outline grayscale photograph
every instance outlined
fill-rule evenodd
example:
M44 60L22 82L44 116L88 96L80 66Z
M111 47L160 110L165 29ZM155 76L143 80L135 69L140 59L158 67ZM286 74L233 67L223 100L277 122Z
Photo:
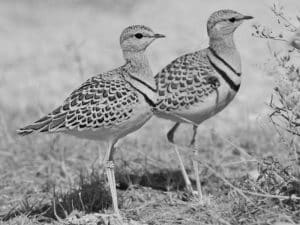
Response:
M247 225L300 225L300 0L294 0L120 0L0 0L0 225Z

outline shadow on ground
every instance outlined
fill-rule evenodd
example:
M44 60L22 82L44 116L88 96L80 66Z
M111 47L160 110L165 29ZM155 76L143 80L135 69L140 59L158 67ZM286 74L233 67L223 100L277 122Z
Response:
M258 171L259 175L256 179L251 178L248 174L237 178L228 178L226 182L211 172L202 173L201 178L205 197L202 203L188 195L184 190L184 182L180 170L160 170L153 172L144 171L139 175L135 172L126 173L126 169L116 168L116 177L118 188L119 207L126 218L136 221L144 221L148 224L179 224L198 225L200 221L207 221L202 224L224 224L224 221L234 225L255 223L255 221L282 220L288 216L290 221L300 221L299 213L300 209L300 200L292 197L299 197L300 182L298 177L294 176L289 167L282 166L274 157L267 157L260 162ZM53 195L48 195L48 202L36 200L35 204L25 202L17 209L12 210L1 219L7 221L23 215L30 218L34 218L40 223L52 222L63 219L69 219L71 215L75 215L75 220L79 219L84 215L102 213L107 214L111 206L111 198L104 174L94 172L90 174L81 174L77 188L70 187L67 191L59 191L53 186ZM290 196L285 200L277 198L262 197L266 193L273 196ZM237 189L260 194L256 195L241 194ZM76 214L73 212L81 212Z
M37 216L40 222L50 222L51 220L55 220L59 218L66 218L69 214L75 210L82 211L86 213L99 212L103 212L109 209L112 203L108 186L104 174L100 174L93 172L90 176L80 175L80 181L77 189L70 187L70 190L64 193L53 188L52 200L50 200L46 203L40 203L43 201L37 200L35 204L30 204L27 202L22 202L21 207L18 209L12 210L1 218L3 221L7 221L17 216L24 214L30 217ZM166 192L167 191L179 191L183 192L185 187L183 178L181 174L180 170L169 170L165 169L154 173L146 172L140 175L132 174L125 174L121 172L116 172L116 176L119 201L120 205L127 204L123 202L126 201L123 194L132 187L145 187L154 190ZM192 181L193 185L196 182Z

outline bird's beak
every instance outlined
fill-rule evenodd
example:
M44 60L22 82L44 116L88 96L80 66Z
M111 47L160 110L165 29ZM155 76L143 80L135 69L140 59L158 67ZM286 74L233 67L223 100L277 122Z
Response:
M158 38L165 38L166 36L165 35L156 33L156 35L155 33L153 37L157 39Z
M245 16L247 15L244 16L240 19L245 20L249 20L255 18L252 16Z

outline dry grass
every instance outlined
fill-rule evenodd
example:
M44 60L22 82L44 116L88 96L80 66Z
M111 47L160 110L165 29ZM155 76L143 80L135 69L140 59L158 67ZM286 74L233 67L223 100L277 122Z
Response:
M257 0L249 2L232 0L220 1L158 1L107 1L42 1L33 0L14 1L2 0L0 4L0 41L1 45L0 80L0 208L1 224L31 225L49 223L58 225L57 218L81 217L97 212L110 212L111 202L100 162L103 156L102 144L59 135L39 135L23 138L17 137L14 131L19 127L32 121L58 105L68 93L91 75L110 69L122 63L118 42L119 33L127 25L137 23L145 24L166 35L169 39L155 43L148 52L154 73L178 55L206 46L205 20L212 11L221 8L232 8L254 16L261 22L276 27L269 9L271 2ZM267 195L299 197L298 175L295 171L294 152L289 141L278 134L266 117L267 105L273 85L272 79L261 69L269 56L266 43L251 36L251 25L245 24L237 32L236 39L241 52L245 74L241 91L233 103L219 115L203 124L199 129L197 140L202 168L201 177L204 193L208 196L204 204L200 204L185 193L183 181L178 170L178 164L171 146L164 137L172 123L153 118L140 131L130 135L120 142L116 156L116 173L121 210L126 218L150 224L204 224L274 224L278 223L295 224L300 223L299 199L278 199ZM176 137L177 143L188 143L192 129L186 125L181 127ZM189 174L191 169L191 149L181 148ZM287 6L292 14L296 7L300 8L298 0L291 0ZM299 138L291 144L299 143ZM263 196L254 196L253 192Z

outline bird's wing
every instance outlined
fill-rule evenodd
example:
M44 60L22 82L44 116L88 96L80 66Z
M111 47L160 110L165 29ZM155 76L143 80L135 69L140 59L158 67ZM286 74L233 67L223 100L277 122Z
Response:
M187 109L192 105L200 103L220 86L220 83L217 77L213 76L214 72L207 58L207 50L200 51L184 55L174 60L155 76L155 78L158 90L158 104L155 110L171 112L176 110Z
M50 113L32 124L18 130L17 132L22 135L30 134L35 131L44 132L55 132L72 130L77 129L78 131L88 129L98 129L104 127L112 127L129 119L133 111L133 105L138 102L138 96L128 83L121 78L122 70L115 70L108 73L96 76L91 78L82 84L79 88L72 92L70 96L66 99L62 105Z

